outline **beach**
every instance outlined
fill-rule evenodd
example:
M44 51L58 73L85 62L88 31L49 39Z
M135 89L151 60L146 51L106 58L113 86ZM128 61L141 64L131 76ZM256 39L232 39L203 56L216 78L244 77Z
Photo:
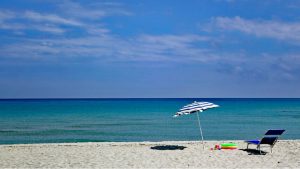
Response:
M300 140L279 140L273 148L273 152L271 154L269 146L261 149L268 153L261 155L258 151L250 150L246 150L246 144L242 141L205 141L203 150L202 143L198 141L175 141L153 142L100 142L78 143L59 143L37 144L22 144L0 145L0 168L200 168L198 167L207 168L300 168ZM233 142L238 144L238 149L234 150L210 150L214 145L229 142ZM256 148L253 145L248 148Z

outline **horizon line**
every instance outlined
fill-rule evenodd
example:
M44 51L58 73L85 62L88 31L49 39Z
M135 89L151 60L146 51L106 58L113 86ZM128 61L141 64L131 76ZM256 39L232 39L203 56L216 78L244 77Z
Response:
M99 99L300 99L300 97L106 97L77 97L79 98L71 97L47 97L43 98L37 97L38 98L33 98L27 97L29 98L0 98L0 100L77 100L84 99L88 100Z

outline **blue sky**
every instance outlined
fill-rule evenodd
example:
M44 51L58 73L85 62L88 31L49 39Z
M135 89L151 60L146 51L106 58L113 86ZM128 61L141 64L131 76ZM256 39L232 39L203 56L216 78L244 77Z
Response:
M191 0L187 1L175 0L154 1L124 0L117 1L59 0L46 0L42 1L34 0L0 0L0 98L33 98L126 97L300 97L300 1L278 0L263 1L257 0L209 0L205 1Z

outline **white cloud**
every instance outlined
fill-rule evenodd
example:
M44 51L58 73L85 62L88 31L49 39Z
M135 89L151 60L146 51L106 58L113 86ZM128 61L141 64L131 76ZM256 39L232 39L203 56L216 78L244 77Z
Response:
M56 34L61 34L65 32L65 30L57 26L53 25L46 24L44 25L36 25L31 27L31 28L42 32L46 32Z
M4 21L5 20L10 19L15 17L15 14L13 12L6 10L0 10L0 23Z
M145 35L142 35L126 39L111 35L93 36L88 36L79 38L57 39L26 39L21 43L5 46L1 49L3 53L6 53L6 56L21 57L29 57L32 55L31 51L26 52L24 49L35 49L34 51L42 56L44 53L48 53L49 57L56 57L56 55L62 57L88 57L99 58L99 60L120 61L184 61L190 62L189 61L193 60L201 62L213 61L219 59L213 54L209 53L209 50L197 47L197 44L206 42L210 40L209 38L196 35L165 35L157 36L143 34ZM42 45L48 48L38 48ZM56 52L51 53L51 49ZM43 50L47 49L47 51Z
M300 22L284 22L269 20L248 20L237 16L232 18L226 17L217 17L213 19L213 26L215 26L221 29L226 30L234 30L254 35L258 37L265 37L288 41L295 41L300 42Z
M52 23L30 23L30 24L18 21L18 20L23 18L25 16L22 14L11 11L4 11L6 12L0 11L0 29L10 30L14 32L17 32L18 34L25 35L22 31L25 30L36 30L38 31L52 33L57 34L61 34L65 32L65 30L59 27L59 26ZM61 22L64 20L55 20L56 17L52 17L52 22ZM42 20L43 18L40 16L39 20ZM43 20L49 21L49 17L48 19L45 19ZM39 13L35 13L37 17L37 15Z
M42 14L37 12L31 11L26 11L23 16L24 17L30 20L32 20L40 22L46 22L62 24L69 25L77 26L81 26L82 24L79 22L71 19L67 19L59 16L58 15L50 14Z
M42 13L31 10L24 11L0 10L0 29L11 30L14 34L14 32L18 31L18 34L26 35L25 30L36 30L42 32L60 35L67 33L71 30L77 29L82 32L92 35L101 35L109 33L110 31L107 27L106 28L101 20L105 17L116 15L120 15L127 16L131 14L131 13L124 9L123 5L119 3L108 3L102 2L88 3L80 4L69 0L65 0L57 6L59 12L53 13ZM68 28L65 27L67 24Z
M96 26L92 26L88 25L86 27L86 31L91 35L103 35L111 32L110 31L110 30L101 25Z
M101 19L106 16L106 12L100 9L98 10L93 10L85 8L80 4L78 3L72 2L74 1L65 0L59 5L63 13L68 14L66 15L78 18L86 18L93 19L97 18L97 19L101 18Z
M134 53L140 53L143 55L136 58L142 57L145 58L153 56L159 58L158 56L162 56L160 58L164 58L164 60L175 61L188 62L193 61L204 62L213 61L217 59L216 55L210 53L211 51L205 48L197 46L202 43L207 43L212 40L212 39L205 36L201 36L193 34L183 35L144 35L146 34L140 36L135 39L135 43L133 47L137 46L138 48L132 51L132 55L140 55Z
M152 35L142 35L140 38L141 41L145 41L146 42L159 44L166 45L170 46L175 48L183 45L184 44L188 44L193 42L202 41L208 41L209 39L208 37L200 36L195 34L191 34L189 35L160 35L156 36Z
M155 35L145 34L127 38L120 37L109 34L99 36L91 35L78 38L68 38L22 39L17 43L0 46L0 57L8 59L18 60L15 58L21 58L21 60L41 60L54 61L70 63L77 58L84 59L84 58L91 59L95 62L135 62L139 61L146 62L160 62L164 63L168 62L191 63L196 63L200 66L206 66L213 65L214 69L219 69L219 73L230 75L250 80L263 78L269 80L276 80L280 79L289 80L300 80L297 75L300 71L300 57L297 53L280 55L262 54L256 57L250 56L245 53L237 53L231 52L227 53L218 51L213 48L210 49L205 45L201 48L201 44L207 44L215 40L210 37L201 36L192 34L180 35L169 34L167 35Z
M0 29L13 30L21 30L28 29L28 27L26 27L26 25L18 23L12 23L0 22Z
M46 32L54 34L61 34L65 32L65 30L57 26L53 25L44 24L40 25L32 25L28 26L24 24L14 23L0 23L0 29L10 30L14 32L13 33L25 36L25 33L21 31L28 30L35 30L43 32Z
M125 16L132 15L132 13L124 9L122 4L118 3L114 3L110 2L111 3L105 2L96 2L88 4L89 3L84 4L80 4L69 0L66 0L58 6L61 8L62 12L68 16L74 17L77 18L83 18L87 20L98 20L103 18L106 17L114 15L121 15Z

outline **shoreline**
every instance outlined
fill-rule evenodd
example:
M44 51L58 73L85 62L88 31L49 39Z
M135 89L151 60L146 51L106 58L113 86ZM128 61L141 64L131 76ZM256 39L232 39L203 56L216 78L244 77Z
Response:
M269 147L261 149L267 152L265 155L260 155L257 151L253 150L256 147L253 145L249 147L250 149L246 151L246 144L241 140L221 140L219 141L204 141L204 148L203 150L201 141L186 141L138 142L98 142L64 143L18 144L14 144L0 145L0 168L188 168L186 167L197 168L201 167L208 168L300 168L300 140L279 140L275 145L271 154ZM238 149L234 150L209 150L216 144L226 143L227 142L234 142L238 144Z
M121 142L116 141L94 142L58 142L52 143L54 142L46 143L25 143L7 144L0 144L0 148L2 146L35 146L46 145L44 146L51 145L71 145L90 144L118 144L125 144L149 144L147 145L162 143L168 143L187 144L202 144L202 142L201 140L183 141L171 141L166 140L168 141L119 141ZM213 143L217 142L220 144L224 142L235 142L244 143L245 140L204 140L204 143ZM300 139L287 139L283 140L279 139L277 142L300 142Z

